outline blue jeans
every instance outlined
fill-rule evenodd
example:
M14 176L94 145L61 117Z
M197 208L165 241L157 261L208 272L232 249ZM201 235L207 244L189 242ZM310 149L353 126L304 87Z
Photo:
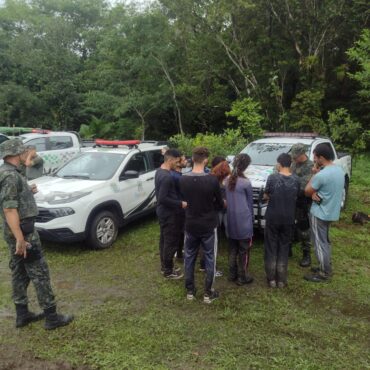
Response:
M217 232L216 228L213 232L200 236L195 236L187 232L185 234L185 254L184 258L185 268L185 287L187 291L195 293L194 272L197 255L200 247L202 247L205 261L205 268L206 272L205 281L205 294L211 293L214 280L215 273L217 242Z

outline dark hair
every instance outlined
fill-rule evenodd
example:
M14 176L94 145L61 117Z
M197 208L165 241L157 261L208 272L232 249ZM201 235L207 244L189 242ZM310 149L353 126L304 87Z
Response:
M220 163L224 161L225 161L227 160L223 157L221 156L218 156L214 157L211 163L211 166L212 168L216 166Z
M335 159L334 153L331 147L328 143L320 143L322 144L318 144L313 151L314 154L319 157L323 157L327 160L331 161Z
M169 160L170 159L175 158L179 158L181 157L181 153L176 149L169 149L165 152L164 156L164 160L165 162Z
M193 149L192 156L194 164L195 163L200 163L202 162L209 157L209 152L208 148L204 147L197 147Z
M277 159L277 163L279 163L282 167L289 168L291 166L292 160L291 156L287 153L283 153L279 155Z
M251 163L251 159L249 155L244 153L236 156L233 163L233 170L229 178L228 184L228 188L230 191L234 191L236 186L238 177L246 178L245 177L244 172L250 164Z

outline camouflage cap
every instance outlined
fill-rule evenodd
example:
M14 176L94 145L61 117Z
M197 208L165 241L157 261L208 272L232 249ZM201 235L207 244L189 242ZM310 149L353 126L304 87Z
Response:
M306 154L307 150L308 149L306 145L301 143L298 143L293 145L289 153L294 160L296 158L303 154Z
M15 156L20 154L24 152L26 149L21 139L16 138L16 139L7 140L4 142L0 144L0 158L2 159L8 156Z

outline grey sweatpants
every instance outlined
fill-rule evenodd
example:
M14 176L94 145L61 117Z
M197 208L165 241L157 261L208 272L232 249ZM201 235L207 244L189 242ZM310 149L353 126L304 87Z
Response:
M319 263L320 271L326 275L331 275L331 246L329 238L329 229L331 222L329 221L322 220L310 214L311 239L314 246L315 254L317 258Z

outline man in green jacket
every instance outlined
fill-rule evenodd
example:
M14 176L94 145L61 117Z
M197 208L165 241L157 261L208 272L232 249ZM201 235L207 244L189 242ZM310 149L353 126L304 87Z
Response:
M302 249L303 257L300 262L300 267L309 267L311 264L311 256L310 252L311 248L310 237L309 214L311 203L311 199L306 197L304 193L304 189L312 176L312 169L314 165L312 161L308 157L306 153L307 151L307 146L301 143L296 143L291 149L290 154L292 158L291 172L298 177L300 184L300 192L297 199L296 214L296 230Z
M38 212L33 193L37 192L36 186L30 187L27 183L26 178L21 174L19 169L20 165L26 163L27 151L20 139L11 139L0 144L0 158L4 159L4 163L0 167L0 212L4 222L4 239L9 247L10 257L9 265L11 270L12 276L13 299L16 307L16 327L23 327L32 322L45 318L45 329L51 330L61 326L67 325L73 320L73 316L57 314L55 298L51 286L48 266L43 254L39 236L33 225ZM34 314L28 310L27 288L31 280L34 285L39 303L44 312L39 314Z

